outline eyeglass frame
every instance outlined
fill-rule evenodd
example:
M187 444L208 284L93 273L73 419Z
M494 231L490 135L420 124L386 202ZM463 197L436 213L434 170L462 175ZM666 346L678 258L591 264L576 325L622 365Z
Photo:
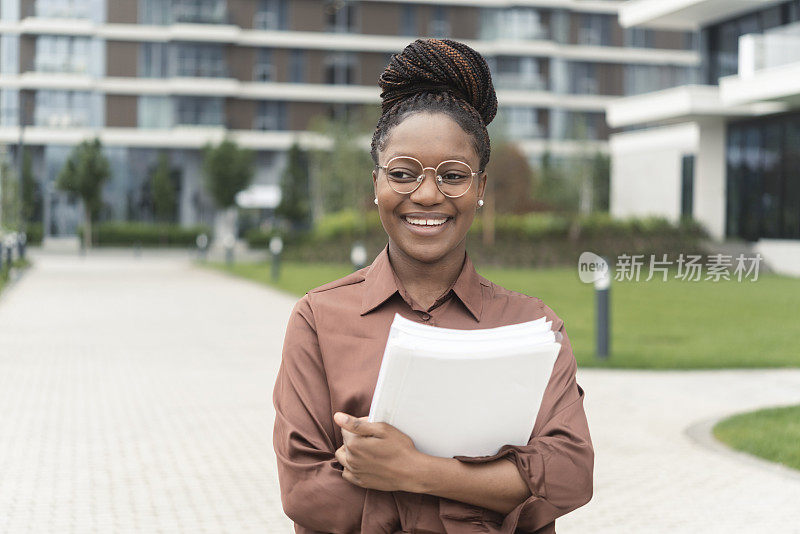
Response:
M470 165L460 160L445 160L441 162L435 167L426 167L417 159L411 156L399 155L388 160L386 165L380 165L376 164L375 168L382 169L386 172L387 180L392 190L399 194L406 194L410 195L418 189L424 180L425 176L425 170L430 169L434 170L434 175L437 179L435 182L438 190L444 195L449 198L458 198L466 194L471 188L476 176L482 174L483 171L473 171ZM409 159L418 163L422 169L422 173L416 178L417 184L410 192L401 192L396 190L391 184L388 174L388 167L391 162L401 158ZM470 182L464 192L458 195L453 196L446 193L441 189L440 185L441 175L437 174L437 170L443 163L457 163L465 165L470 171Z

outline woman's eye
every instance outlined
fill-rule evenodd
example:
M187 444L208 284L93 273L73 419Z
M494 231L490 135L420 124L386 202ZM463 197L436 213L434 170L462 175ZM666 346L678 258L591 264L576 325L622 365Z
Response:
M466 181L468 178L468 176L460 173L449 172L442 176L442 180L449 182L454 183Z
M401 170L390 170L389 175L392 180L399 181L411 181L416 180L416 176L411 173L407 171Z

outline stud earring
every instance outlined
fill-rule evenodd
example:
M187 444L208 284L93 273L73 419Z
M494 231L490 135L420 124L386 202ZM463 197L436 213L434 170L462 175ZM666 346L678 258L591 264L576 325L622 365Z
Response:
M482 207L484 204L484 203L483 199L479 199L478 202L478 207Z
M377 205L378 205L378 199L376 198L374 198L374 204Z

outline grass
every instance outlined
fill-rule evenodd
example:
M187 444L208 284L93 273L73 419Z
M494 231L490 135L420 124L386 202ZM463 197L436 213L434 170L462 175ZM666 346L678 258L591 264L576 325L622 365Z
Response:
M510 268L478 268L481 274L501 286L540 298L563 319L577 360L581 366L653 369L698 369L776 367L800 367L800 279L760 273L757 281L680 281L670 276L668 281L613 282L611 290L611 357L606 361L598 361L594 356L595 330L594 325L595 305L593 285L581 283L574 268L532 269ZM288 263L283 264L281 279L275 286L300 297L307 290L348 274L352 269L347 265ZM215 268L262 283L270 284L270 264L239 264L230 269L220 264L209 264Z
M800 470L800 406L788 406L784 407L764 409L753 412L735 415L716 424L713 430L714 436L731 447L789 467Z

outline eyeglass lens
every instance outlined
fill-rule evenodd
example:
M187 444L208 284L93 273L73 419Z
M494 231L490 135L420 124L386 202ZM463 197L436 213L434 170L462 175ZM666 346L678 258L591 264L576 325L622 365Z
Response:
M436 170L435 182L442 193L448 196L458 196L464 194L470 187L472 180L472 169L464 163L456 161L446 161L439 164ZM386 170L389 183L392 188L399 193L410 193L417 189L421 182L420 178L424 173L421 163L411 158L399 157L391 160L387 163Z

